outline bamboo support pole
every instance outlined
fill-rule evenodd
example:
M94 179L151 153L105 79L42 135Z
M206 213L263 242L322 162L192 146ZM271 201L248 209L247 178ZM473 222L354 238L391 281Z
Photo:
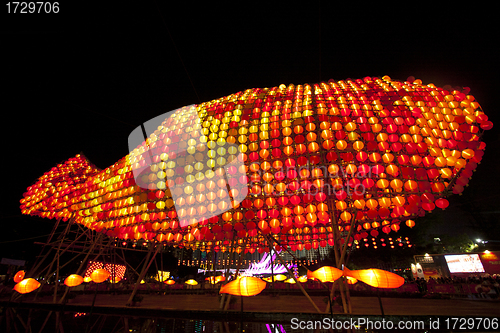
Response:
M244 251L242 251L239 256L238 262L235 275L235 278L239 277L238 276L242 261L243 255L244 257ZM228 293L227 300L224 306L224 310L227 310L230 303L230 300L232 296L229 294Z
M154 246L152 243L151 246L150 250L144 263L143 269L138 279L135 284L134 288L126 304L126 306L131 306L134 297L138 289L140 282L144 277L152 262L154 260L159 247L156 247L156 249L151 259L150 258L153 251Z

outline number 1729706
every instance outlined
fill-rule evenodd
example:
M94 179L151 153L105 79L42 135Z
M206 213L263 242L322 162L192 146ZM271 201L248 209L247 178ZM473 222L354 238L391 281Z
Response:
M23 14L44 13L48 14L53 13L59 13L60 8L58 2L9 2L5 5L7 6L7 10L9 14Z

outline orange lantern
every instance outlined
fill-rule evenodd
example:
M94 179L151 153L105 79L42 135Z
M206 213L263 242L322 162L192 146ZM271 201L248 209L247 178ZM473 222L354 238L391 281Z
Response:
M80 285L82 282L83 284L84 278L81 276L76 274L72 274L66 278L64 282L64 284L68 286L68 287L72 287Z
M266 282L259 278L253 277L241 277L236 280L230 282L225 285L220 289L220 293L225 293L238 296L253 296L259 294L266 286Z
M352 271L344 267L344 275L349 277L354 278L376 288L397 288L404 284L404 278L398 275L384 270L376 269L354 270Z
M171 279L168 280L164 282L164 283L168 285L172 285L175 284L175 281Z
M274 278L275 281L283 281L287 279L287 277L286 276L282 274L277 274L279 275L275 275Z
M107 271L103 269L96 269L91 273L90 277L94 283L101 283L105 281L110 275L111 274Z
M14 290L22 294L30 293L40 287L40 283L34 279L32 278L27 278L18 283L14 286Z
M13 279L14 281L14 282L18 283L22 281L23 280L25 276L25 271L23 270L18 271L15 275Z
M343 273L341 270L334 267L328 266L323 266L323 267L319 269L312 272L310 271L307 272L307 278L312 279L310 278L321 280L319 281L326 282L332 282L336 280L341 277Z

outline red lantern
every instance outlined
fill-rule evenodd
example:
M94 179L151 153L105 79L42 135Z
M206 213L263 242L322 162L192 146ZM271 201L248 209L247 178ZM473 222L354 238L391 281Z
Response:
M407 226L411 228L413 228L415 225L415 221L411 220L407 220L406 223Z
M447 199L441 198L437 200L436 199L435 205L436 203L436 206L444 210L446 208L449 206L449 201Z
M396 274L386 271L378 269L352 270L352 271L344 267L344 275L354 278L376 288L397 288L404 284L404 278Z

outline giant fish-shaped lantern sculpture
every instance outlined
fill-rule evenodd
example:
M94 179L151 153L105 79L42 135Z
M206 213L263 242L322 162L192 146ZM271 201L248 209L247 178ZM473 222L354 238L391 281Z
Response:
M97 169L81 154L53 167L27 189L21 202L22 213L52 218L72 219L88 228L123 240L141 240L204 250L229 250L250 252L268 250L265 235L271 234L281 245L293 249L309 249L333 244L332 219L341 231L354 227L352 236L357 239L398 230L400 222L409 221L413 227L413 219L435 209L448 207L447 195L461 193L483 155L485 144L481 140L482 132L493 126L475 99L467 91L447 90L413 79L398 81L385 76L359 79L250 89L197 105L181 108L138 127L129 138L130 154L104 170Z

